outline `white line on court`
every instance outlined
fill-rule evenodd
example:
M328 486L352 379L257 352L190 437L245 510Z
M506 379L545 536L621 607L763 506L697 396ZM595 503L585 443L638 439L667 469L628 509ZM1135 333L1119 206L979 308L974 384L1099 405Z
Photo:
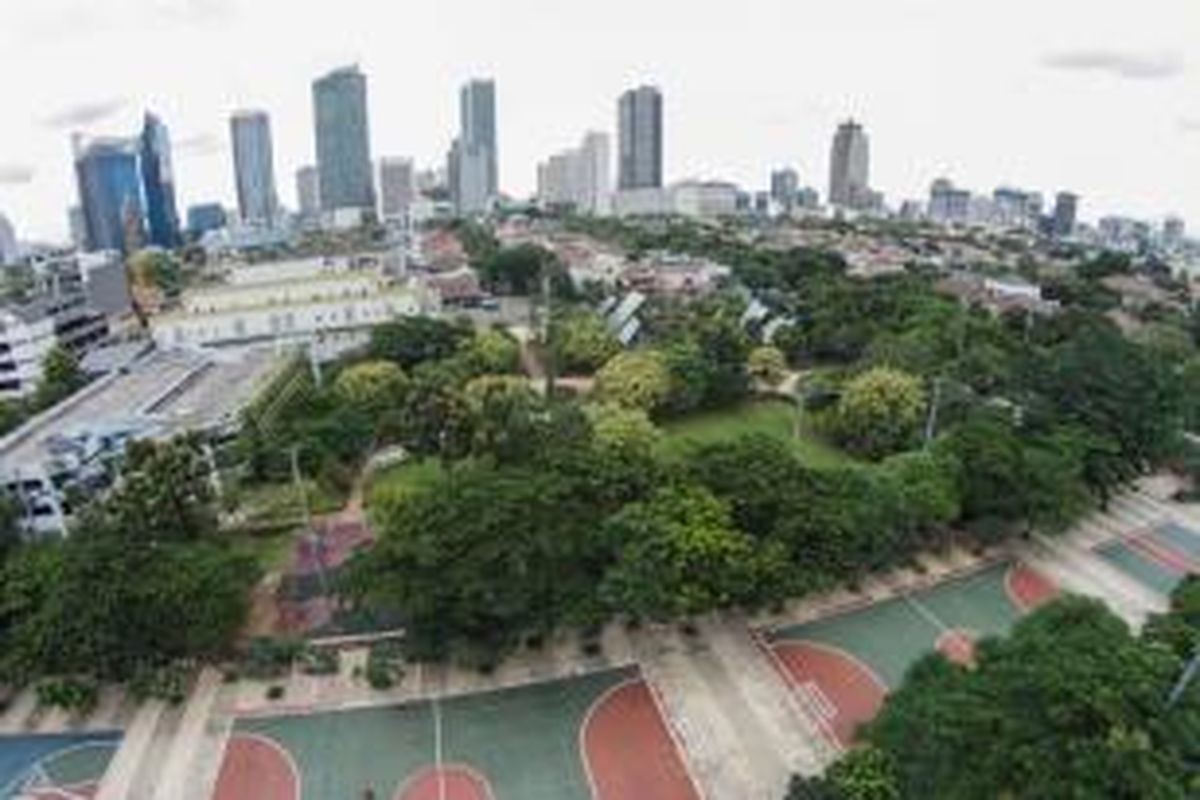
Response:
M437 779L439 800L446 800L446 790L445 775L442 769L443 761L442 722L440 701L436 693L432 698L431 703L434 726L435 746L435 767Z

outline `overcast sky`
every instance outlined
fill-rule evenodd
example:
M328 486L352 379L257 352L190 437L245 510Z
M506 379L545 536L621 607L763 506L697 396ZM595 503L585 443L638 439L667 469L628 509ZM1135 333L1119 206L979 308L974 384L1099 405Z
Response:
M0 33L0 211L11 218L23 238L62 239L66 234L66 206L76 201L68 135L74 130L113 135L135 132L146 107L155 110L172 129L181 209L199 200L235 203L227 115L240 107L263 108L272 115L281 198L295 206L294 169L312 160L311 79L329 69L356 61L368 75L373 155L412 156L422 166L441 163L456 125L456 86L474 75L497 79L502 190L521 196L534 188L537 160L576 142L587 128L614 129L616 97L627 86L653 81L665 92L667 178L720 177L760 189L774 166L790 164L825 195L831 134L839 120L851 114L864 121L872 141L872 182L892 201L923 196L939 174L982 192L1004 183L1052 192L1065 187L1083 194L1085 218L1119 211L1154 219L1177 212L1200 228L1200 10L1195 0L840 0L836 3L811 0L603 0L401 0L7 0Z

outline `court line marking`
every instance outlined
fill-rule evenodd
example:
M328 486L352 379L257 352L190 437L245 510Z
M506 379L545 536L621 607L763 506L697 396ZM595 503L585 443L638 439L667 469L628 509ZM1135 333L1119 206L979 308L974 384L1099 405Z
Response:
M444 780L441 774L447 771L463 773L474 780L483 788L486 800L493 800L496 796L491 783L483 773L468 764L459 762L452 762L439 768L431 766L426 766L415 771L398 786L393 795L394 800L403 800L405 793L411 790L427 772L437 769L440 781Z
M111 749L113 754L105 768L105 773L111 764L124 736L120 738L110 739L101 738L71 744L37 758L32 763L6 784L0 787L0 797L4 797L12 794L24 784L28 785L29 779L39 774L49 785L50 781L50 775L44 771L44 763L48 760L86 749L101 748ZM102 780L105 775L101 775L97 780Z
M642 674L639 667L639 677L646 687L651 697L663 725L667 731L682 767L697 796L701 800L706 800L707 796L693 774L682 741L673 724L671 718L666 712L665 705L656 686Z
M774 668L784 682L794 702L805 709L796 709L796 713L812 719L836 755L840 756L846 749L831 726L831 720L824 717L815 701L793 675L775 647L779 646L804 644L812 640L779 640L775 642L768 642L759 631L752 632L762 652L766 653ZM872 671L873 680L879 683L879 679Z
M1014 581L1019 570L1024 570L1035 576L1053 589L1056 596L1061 593L1060 589L1044 575L1033 567L1018 559L1011 562L1006 572L1004 582L1006 595L1015 608L1023 615L1035 609L1039 604L1031 605L1024 602L1015 588Z
M300 800L303 796L302 776L297 763L291 753L280 743L268 735L255 732L243 731L233 731L226 741L221 763L222 768L228 755L230 745L234 739L241 737L261 743L282 756L290 771L295 781L296 793L294 800ZM218 770L218 784L220 772Z
M645 687L650 695L661 724L666 729L676 756L696 795L701 800L706 800L706 795L702 790L691 771L684 751L667 717L653 686L641 673L640 668L637 674L610 687L600 694L589 707L580 725L577 737L580 761L582 761L592 800L602 800L587 754L586 743L587 732L595 714L603 704L620 691L640 684Z
M793 687L797 694L803 694L803 689L774 647L799 649L803 660L802 648L806 647L822 651L844 659L854 664L876 687L884 698L891 693L888 685L872 666L845 649L810 639L797 639L795 640L782 640L773 645L771 651L775 655L789 685ZM832 727L831 721L822 718L818 708L814 708L816 701L805 694L801 703L809 706L815 713L818 724L825 732L839 754L847 750L847 744L843 743ZM838 709L838 714L843 713L839 705L833 701L833 706Z

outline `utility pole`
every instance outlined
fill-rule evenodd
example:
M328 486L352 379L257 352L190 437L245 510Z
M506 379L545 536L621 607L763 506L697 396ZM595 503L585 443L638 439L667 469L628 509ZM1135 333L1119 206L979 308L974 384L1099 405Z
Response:
M306 485L303 480L299 465L299 446L295 445L290 449L292 474L302 507L305 530L303 536L308 543L314 555L319 580L324 594L328 594L329 590L325 564L324 541L313 522Z
M936 377L933 382L933 391L924 434L924 440L926 448L931 443L936 432L937 419L941 395L942 378Z
M555 385L555 372L556 366L550 341L552 306L551 276L547 265L543 263L541 271L542 317L540 321L540 336L544 349L542 361L545 374L545 395L548 401L553 401Z

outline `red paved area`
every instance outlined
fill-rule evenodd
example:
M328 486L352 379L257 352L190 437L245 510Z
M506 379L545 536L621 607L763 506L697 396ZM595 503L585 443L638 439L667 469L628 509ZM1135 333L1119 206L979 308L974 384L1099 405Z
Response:
M1151 532L1128 538L1125 542L1138 553L1171 571L1182 574L1200 572L1200 565L1185 554L1180 552L1171 546L1154 537Z
M396 794L397 800L493 800L493 795L487 782L482 776L468 767L457 765L443 765L440 769L433 767L426 768L405 783Z
M886 686L870 668L849 654L837 648L812 642L780 642L773 646L794 684L801 687L815 686L831 707L823 709L828 715L828 722L838 740L844 745L852 744L858 726L874 717L882 706L886 693Z
M936 649L952 662L966 666L973 666L975 662L975 653L974 636L972 632L960 629L953 629L942 633L936 643Z
M1006 576L1006 586L1011 600L1021 611L1028 611L1058 596L1058 590L1054 583L1032 568L1022 563L1017 563L1010 568Z
M300 800L300 780L294 765L286 751L277 743L267 737L239 733L231 736L227 744L212 800Z
M580 745L595 800L700 800L674 741L661 716L651 690L644 681L632 681L616 687L605 694L593 705L583 723Z

